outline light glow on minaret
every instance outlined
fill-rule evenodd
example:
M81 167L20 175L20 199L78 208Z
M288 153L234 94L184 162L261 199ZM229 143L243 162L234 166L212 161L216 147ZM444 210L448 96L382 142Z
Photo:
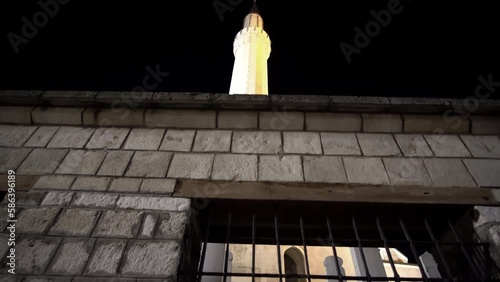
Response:
M253 6L249 14L245 17L243 29L237 34L233 44L233 51L235 58L229 94L268 95L268 80L267 61L271 52L271 42L269 36L264 30L264 25L263 20L259 13L255 0Z

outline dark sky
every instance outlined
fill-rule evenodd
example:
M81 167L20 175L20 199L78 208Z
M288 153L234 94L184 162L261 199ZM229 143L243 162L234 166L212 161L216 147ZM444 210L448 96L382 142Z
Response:
M462 97L473 95L480 75L486 78L491 74L494 81L500 81L500 50L498 10L493 1L445 1L401 0L398 7L399 13L392 14L390 22L371 38L369 44L351 57L352 61L348 64L339 45L343 42L354 46L355 26L364 30L367 23L374 19L370 11L386 10L398 1L379 0L299 1L258 0L259 7L272 42L272 53L268 62L270 94L313 94L391 96ZM9 1L12 7L1 4L2 51L0 89L104 90L126 91L140 85L147 74L146 67L159 65L160 71L171 73L153 91L186 92L228 92L233 64L232 43L237 32L241 29L243 19L251 6L251 0L218 0L219 6L235 4L231 11L224 12L222 22L214 6L214 0L170 1L118 1L66 0L67 4L62 5L33 36L17 46L20 51L16 54L9 40L15 32L17 40L22 36L23 16L33 23L33 15L43 9L36 1ZM499 99L500 88L490 97Z

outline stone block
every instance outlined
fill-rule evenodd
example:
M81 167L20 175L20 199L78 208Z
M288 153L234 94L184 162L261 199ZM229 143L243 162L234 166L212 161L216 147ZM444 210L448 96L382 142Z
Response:
M169 213L164 213L160 214L158 222L158 226L156 230L155 238L169 239L178 240L182 240L186 227L188 223L188 218L186 213L180 212L171 212Z
M85 207L96 207L109 208L113 208L118 198L118 194L102 193L80 192L75 195L73 202L71 204L72 206Z
M299 131L304 130L304 112L293 112L283 111L275 110L277 111L263 112L259 112L259 128L265 130L285 130L283 131L292 130Z
M176 178L199 179L209 179L211 171L214 158L214 155L210 154L196 154L176 153L173 158L167 175L170 178Z
M348 181L348 182L352 183L361 184L374 184L376 185L389 184L389 179L385 170L383 162L380 158L366 157L344 157L343 159Z
M144 193L170 194L174 192L176 181L175 179L144 179L140 188L140 191Z
M32 134L36 131L37 127L33 126L28 126L0 125L0 146L11 147L21 147L29 139Z
M321 139L323 150L325 155L361 155L361 153L355 133L321 133Z
M477 228L483 226L489 226L496 225L500 224L500 207L488 206L475 206L474 209L475 214L474 215L474 227Z
M322 151L320 137L319 133L305 132L283 132L283 150L285 153L298 154L314 154L321 155Z
M231 136L232 132L224 130L198 130L196 136L193 148L193 152L229 152L231 144Z
M496 158L500 159L500 138L496 136L487 136L461 135L460 137L474 157L479 158Z
M42 174L50 174L54 172L68 152L68 150L64 149L48 149L36 148L31 152L18 169L17 173L41 175Z
M86 269L84 273L85 275L94 276L116 276L120 262L126 245L126 241L122 240L99 239L96 244L92 255Z
M93 247L95 243L95 239L79 239L65 238L61 244L52 261L47 271L47 274L68 275L78 275L82 273L92 251Z
M363 124L363 131L368 132L389 133L402 132L403 124L401 116L397 114L362 114Z
M95 210L85 209L64 209L50 229L48 233L50 235L75 236L80 236L85 237L89 236L97 220L99 212Z
M41 192L33 191L25 192L17 191L15 195L15 204L18 206L39 206L45 196L45 192ZM5 205L9 203L8 198L9 197L4 197L3 201L0 203Z
M122 145L130 130L131 129L125 128L97 128L89 141L86 146L87 149L120 149Z
M74 181L75 177L74 176L52 175L44 175L39 177L38 181L34 184L34 189L69 189Z
M413 158L386 158L383 160L392 185L409 185L428 186L432 186L432 183L425 167L421 159Z
M401 156L399 148L391 134L356 134L362 151L363 155L368 156Z
M19 234L45 234L49 227L59 213L59 208L26 208L21 210L17 216L16 232Z
M57 248L60 240L60 238L41 237L21 237L16 244L16 275L21 274L42 274L46 268L49 262Z
M107 177L77 177L71 188L73 190L80 190L101 191L106 191L109 185L111 178Z
M139 151L134 154L131 163L125 176L140 177L165 177L172 155L173 154L169 152Z
M257 166L258 160L256 155L228 154L215 155L215 157L212 172L212 179L217 180L245 181L257 181Z
M52 107L36 107L31 113L33 123L44 124L52 124L75 125L82 125L82 114L85 108L74 108Z
M121 195L118 200L116 207L123 209L153 210L168 211L187 211L190 207L190 200L182 198L175 198L159 196L149 196L127 195Z
M138 178L114 178L109 189L109 191L118 192L137 192L139 189L142 182L142 179Z
M405 157L431 157L434 155L422 135L410 134L397 134L394 136L402 152Z
M121 274L125 276L141 277L175 277L180 259L181 251L180 245L175 241L165 241L134 241L130 242L124 259Z
M83 148L91 136L94 131L93 128L69 127L61 127L54 136L48 144L46 148Z
M132 238L136 237L139 227L141 223L143 212L139 211L120 211L112 210L110 211L104 211L94 231L92 236L97 237L127 238Z
M463 160L469 171L472 175L477 184L482 187L500 187L500 160L475 159L465 159Z
M73 196L73 192L57 192L53 191L55 192L48 192L45 196L41 204L43 206L68 206Z
M144 126L144 109L133 109L127 108L121 109L110 108L106 109L100 109L97 111L91 111L87 114L88 120L89 125L105 127L117 127L130 126L137 127Z
M259 181L295 182L303 182L303 177L302 166L300 156L259 156Z
M130 133L124 145L124 149L131 150L158 150L159 146L162 141L164 133L165 133L165 129L152 129L134 128Z
M306 120L305 122L306 130L311 131L332 131L353 132L357 132L361 131L362 120L360 114L348 113L341 113L319 112L306 112L305 115Z
M462 162L462 160L458 159L429 158L423 160L426 167L435 186L442 187L472 187L476 186L471 176Z
M124 173L134 152L130 151L110 151L106 156L97 174L97 175L110 176L122 176Z
M5 257L7 253L10 248L10 246L8 246L8 240L10 236L7 234L0 234L0 257L3 258ZM1 218L3 222L4 219L5 218ZM1 279L0 281L2 281Z
M261 131L245 132L237 131L233 132L232 145L232 153L257 154L282 154L282 143L281 136L280 132L265 132Z
M22 148L0 148L0 173L6 174L8 170L16 170L23 161L28 155L32 149Z
M211 129L216 128L216 112L211 110L187 110L153 109L147 109L145 116L145 125L148 127L156 127L179 128L188 128Z
M159 150L172 151L180 151L187 152L191 151L192 146L195 134L195 130L168 130L166 133L162 143Z
M258 126L258 113L251 111L220 111L218 114L218 118L217 120L218 124L218 128L223 129L256 129Z
M500 117L494 116L476 116L474 115L470 117L471 122L472 132L474 134L500 134Z
M4 106L0 106L0 123L4 123L25 124L31 124L31 111L35 108L33 107L24 107Z
M156 224L158 220L159 214L155 213L146 213L143 218L143 222L139 231L138 238L149 238L149 239L153 238Z
M325 156L304 156L303 159L304 174L306 182L333 183L346 183L347 179L343 164L341 157Z
M446 117L442 115L403 115L404 125L404 132L413 133L465 133L469 132L469 120L457 116L455 117Z
M57 131L58 131L59 127L53 126L42 126L37 129L37 130L24 145L24 147L46 147L49 142Z
M79 150L71 150L67 155L64 160L58 168L56 172L58 174L69 174L90 175L94 175L103 161L106 155L105 151Z
M458 136L454 135L423 135L434 153L435 157L467 157L471 155Z

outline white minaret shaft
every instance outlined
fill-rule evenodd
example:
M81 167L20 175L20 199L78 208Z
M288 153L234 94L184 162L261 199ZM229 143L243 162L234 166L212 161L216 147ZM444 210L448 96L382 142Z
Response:
M270 55L271 49L271 42L269 36L264 30L263 20L259 13L255 0L253 6L248 15L244 18L244 27L237 35L234 41L233 47L233 51L235 58L230 89L229 94L240 94L263 95L268 95L268 84L267 61Z

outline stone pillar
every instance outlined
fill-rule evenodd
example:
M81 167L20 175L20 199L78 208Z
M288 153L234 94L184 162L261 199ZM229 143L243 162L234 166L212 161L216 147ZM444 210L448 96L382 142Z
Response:
M438 265L431 254L427 252L426 252L420 256L419 259L423 265L424 271L428 278L442 278L438 269Z
M204 272L223 272L224 270L225 246L225 244L215 243L207 243L206 254L203 269ZM223 277L216 276L202 276L202 282L221 282ZM232 261L232 256L230 253L230 257Z
M371 276L382 277L386 277L385 269L383 263L382 259L380 255L380 252L378 248L363 248L363 252L365 257L368 270ZM356 275L357 276L365 276L367 275L363 261L360 249L358 248L350 248L350 250Z

